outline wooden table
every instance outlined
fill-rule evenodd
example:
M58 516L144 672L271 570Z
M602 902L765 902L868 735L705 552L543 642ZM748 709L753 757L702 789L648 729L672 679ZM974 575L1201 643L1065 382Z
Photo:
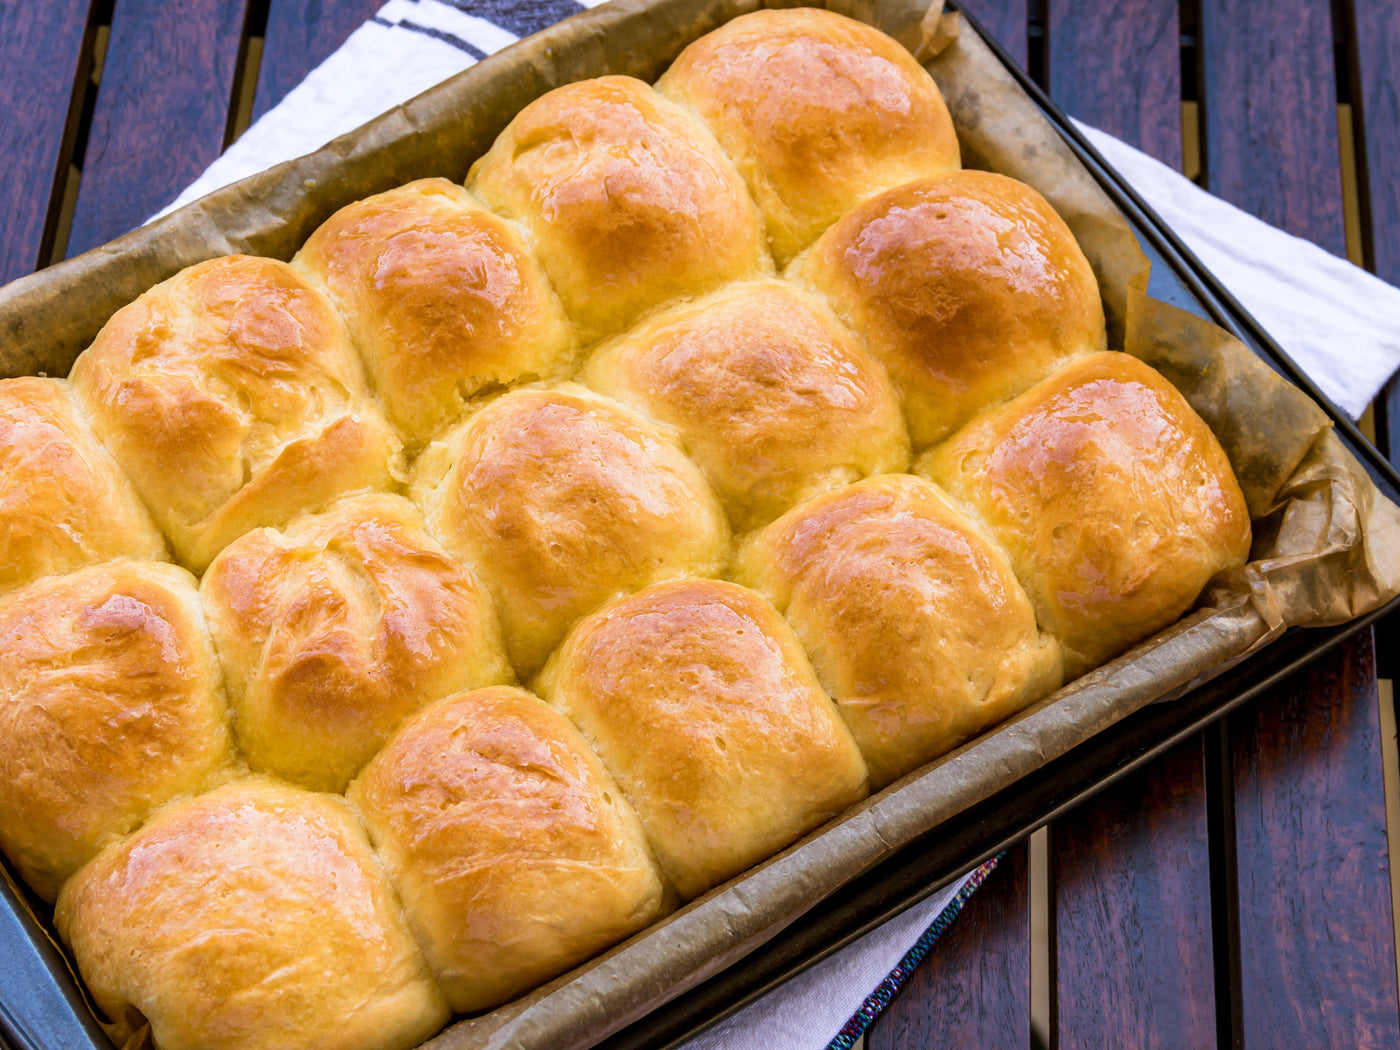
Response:
M1034 1037L1059 1046L1400 1047L1376 646L1369 631L1048 828L1048 929L1034 943L1045 959L1045 1032ZM1310 0L966 0L968 6L1069 112L1201 177L1209 190L1340 255L1349 249L1384 279L1400 279L1400 96L1389 70L1400 67L1400 7L1391 0L1352 0L1333 6ZM380 5L381 0L75 0L0 0L0 199L8 205L0 243L0 283L112 238L162 206ZM1031 868L1023 844L1012 851L869 1036L870 1047L1032 1046ZM489 1L549 20L572 11L572 0ZM1400 431L1388 436L1384 404L1376 426L1395 463ZM1355 209L1345 206L1346 179L1355 180Z

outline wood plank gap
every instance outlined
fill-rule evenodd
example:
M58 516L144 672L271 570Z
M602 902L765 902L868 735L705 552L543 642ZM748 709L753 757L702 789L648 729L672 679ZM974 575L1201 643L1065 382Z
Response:
M75 80L64 131L59 148L45 224L36 259L36 269L41 269L63 258L77 192L77 168L72 161L79 148L80 139L85 140L90 123L102 58L105 53L107 27L98 25L98 4L91 4L82 46L82 56Z
M1039 86L1048 91L1048 22L1046 8L1046 0L1030 0L1027 4L1027 73Z
M1365 266L1362 230L1359 201L1357 156L1355 150L1355 131L1353 106L1343 102L1337 106L1338 143L1341 168L1346 251L1348 260L1358 266Z
M1242 1047L1243 1007L1240 995L1241 973L1237 875L1235 847L1233 768L1227 722L1221 719L1204 730L1205 773L1209 843L1214 972L1216 1001L1217 1045L1220 1049Z
M1053 920L1053 896L1050 879L1049 827L1042 827L1031 834L1028 844L1028 890L1030 913L1030 1029L1032 1050L1049 1050L1051 1045L1052 1017L1054 998L1052 979L1055 955L1051 932Z
M253 25L259 22L265 26L266 20L265 9L260 20L253 10L261 4L265 7L266 0L250 0L244 9L244 15L240 31L240 39L234 67L222 149L226 150L248 126L252 108L252 95L257 85L257 66L260 62L261 48L254 50L251 45ZM251 56L253 63L250 77L248 67ZM245 94L247 110L246 115L244 111Z

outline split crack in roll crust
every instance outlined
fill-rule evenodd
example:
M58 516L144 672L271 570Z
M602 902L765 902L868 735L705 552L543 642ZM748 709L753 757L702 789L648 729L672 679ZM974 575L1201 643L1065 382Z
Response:
M865 337L867 345L902 390L911 439L918 450L940 440L988 404L1018 395L1068 357L1106 348L1104 313L1095 275L1066 224L1034 189L1006 176L968 170L922 180L891 190L853 209L825 233L805 256L795 261L789 276L827 295L839 316Z
M306 788L340 791L386 740L401 720L425 704L463 689L512 681L490 595L466 566L449 557L423 526L415 506L394 495L372 494L345 498L323 514L301 518L282 531L257 529L226 547L207 572L200 588L227 678L239 743L254 770L277 773Z
M905 474L869 479L813 499L747 539L737 559L736 578L768 597L787 618L811 655L818 677L837 703L870 768L872 789L884 786L1059 687L1062 674L1059 646L1038 631L1033 608L1002 553L931 483Z
M819 302L783 281L740 283L704 299L660 313L644 324L593 352L582 377L591 386L675 428L689 454L703 470L722 501L735 528L743 531L766 523L802 498L873 473L905 469L910 451L898 399L882 368L864 352L856 338Z
M525 379L564 378L572 363L575 335L550 284L517 229L487 210L461 187L439 178L423 180L347 205L314 232L292 263L325 285L344 317L391 420L411 443L421 443L461 415L467 401L484 388Z
M540 694L577 724L634 806L664 872L684 899L690 899L781 849L867 795L867 770L850 732L818 682L796 636L768 602L748 588L717 580L682 580L658 584L609 604L580 623L551 659L539 681Z
M192 266L158 285L115 314L75 364L70 379L97 433L124 469L186 565L201 572L224 545L251 528L277 524L350 490L387 488L397 441L367 396L363 374L339 315L325 296L287 264L264 258L229 256Z
M132 837L105 850L63 887L54 922L71 946L97 1004L121 1029L146 1018L160 1050L270 1050L313 1046L321 1050L408 1050L439 1030L449 1013L363 830L343 798L305 792L254 776L167 807Z
M82 420L63 380L31 377L0 380L0 596L32 580L72 570L83 565L123 557L164 561L168 556L163 538L124 474Z
M973 510L1005 548L1045 627L1061 641L1070 679L1101 664L1185 614L1212 576L1246 562L1252 533L1244 499L1219 442L1178 391L1154 370L1126 353L1096 354L1070 363L1011 403L985 411L953 438L920 460L919 470L941 484Z
M658 82L657 91L699 113L733 160L765 216L770 247L779 263L786 262L859 201L906 182L960 168L959 147L946 105L931 78L902 46L873 28L826 10L763 10L736 18L687 47Z
M624 329L646 311L672 299L702 294L728 281L772 268L762 244L761 218L738 173L703 124L640 81L624 76L607 76L559 87L524 108L469 171L468 185L486 204L530 229L541 261L585 343Z
M163 563L118 561L38 581L0 602L0 846L41 898L53 900L64 880L107 843L134 830L151 812L178 795L202 789L230 759L228 719L217 662L192 577L183 569Z
M404 901L405 911L454 1010L469 1013L491 1008L528 990L659 918L666 908L666 892L636 816L597 757L569 721L539 699L519 689L500 687L457 695L429 706L406 722L349 789L349 798L359 809Z
M413 493L431 529L451 552L476 567L496 598L510 659L522 680L535 673L575 620L614 596L671 576L719 574L728 556L729 533L719 506L699 470L656 424L581 387L568 385L554 390L518 390L493 401L424 452L418 463Z

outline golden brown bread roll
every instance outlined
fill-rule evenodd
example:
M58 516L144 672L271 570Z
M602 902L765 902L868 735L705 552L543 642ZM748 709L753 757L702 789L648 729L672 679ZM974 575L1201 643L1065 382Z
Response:
M634 806L665 874L685 899L692 898L786 846L867 794L867 771L854 740L812 670L795 635L769 603L750 590L716 579L663 582L616 601L583 620L551 659L540 679L540 694L577 724Z
M425 441L462 413L466 401L485 387L525 379L564 378L572 362L575 335L551 286L516 229L485 209L462 188L440 178L426 179L353 203L337 212L311 236L292 263L325 284L345 319L391 420L412 444Z
M941 439L982 408L1020 393L1069 356L1105 348L1104 316L1096 278L1068 227L1034 188L1004 176L978 171L960 171L902 186L858 206L828 230L790 274L826 294L841 317L866 337L868 347L884 364L903 395L911 438L917 450Z
M688 46L656 85L660 93L698 112L734 161L765 216L770 247L780 264L810 244L824 229L860 201L897 185L959 168L959 149L951 118L934 82L903 47L873 28L824 9L762 10L738 17Z
M898 399L882 368L862 350L855 337L815 300L785 282L768 280L733 285L707 298L660 313L635 330L599 348L588 361L583 378L592 387L674 427L720 497L736 529L744 530L766 523L804 497L876 473L904 469L908 463L908 444Z
M718 504L701 474L655 423L580 387L568 385L554 390L518 390L492 402L426 450L417 463L413 493L431 529L451 552L478 569L497 601L508 654L522 680L535 673L575 620L611 597L671 576L718 574L728 555L728 531Z
M878 789L1059 687L1062 673L1059 645L1038 630L1033 608L1004 557L932 483L905 474L870 478L801 505L745 541L737 560L736 578L768 597L790 622L810 654L819 679L837 703L869 767L872 789Z
M921 461L920 469L973 509L1006 550L1044 625L1064 647L1067 678L1076 677L1171 623L1189 609L1210 577L1247 560L1251 533L1247 509L1229 463L1214 435L1174 387L1149 367L1127 354L1113 351L1073 361L1007 405L987 411Z
M388 463L396 444L390 428L367 398L363 374L339 316L327 298L287 264L268 259L232 255L187 268L117 312L75 364L70 379L99 437L121 464L186 565L200 573L225 544L254 527L279 524L348 490L385 487L391 482Z
M759 214L741 179L703 124L640 81L623 76L608 76L559 87L524 108L471 170L467 186L491 207L530 228L540 259L586 343L625 328L646 310L676 298L703 294L724 282L768 268Z
M148 1020L159 1050L267 1050L313 1046L321 1050L403 1050L416 1046L443 1025L449 1011L398 908L392 889L348 803L337 797L305 792L253 776L167 807L130 838L108 847L69 881L58 901L54 923L75 954L97 1006L127 1032Z
M120 561L82 568L73 574L39 580L0 603L0 846L40 897L53 901L63 881L107 843L131 831L155 809L177 795L200 788L230 760L228 720L220 673L192 577L183 569L164 563Z
M468 568L450 557L425 530L415 507L404 499L385 493L344 498L324 513L299 519L280 532L267 528L244 535L220 553L203 578L201 592L227 678L239 744L253 769L280 775L306 788L341 791L406 716L429 702L462 689L512 681L490 596Z
M121 557L160 560L168 558L164 540L123 473L81 420L64 381L33 377L0 380L0 595L40 577L66 572L87 564Z
M407 721L350 787L349 797L358 807L403 901L407 916L454 1011L470 1013L488 1009L521 994L660 917L665 907L665 889L634 812L598 759L568 720L537 698L519 689L500 687L456 695L434 704Z

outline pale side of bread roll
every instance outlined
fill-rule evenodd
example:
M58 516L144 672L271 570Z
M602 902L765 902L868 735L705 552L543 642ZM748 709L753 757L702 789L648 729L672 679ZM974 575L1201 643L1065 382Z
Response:
M472 1014L506 1002L659 918L666 908L666 891L634 811L570 721L537 698L519 689L499 687L460 694L431 705L407 721L352 785L349 792L393 878L411 924L454 1011Z
M788 275L826 294L839 315L862 335L903 393L911 438L917 450L939 441L989 404L1009 398L1027 389L1067 357L1105 349L1105 320L1096 278L1069 228L1037 191L1015 179L970 169L907 184L865 202L837 221L792 268Z
M100 439L117 459L167 535L182 563L200 573L225 544L254 527L279 524L348 490L388 487L397 444L390 427L369 399L362 370L339 315L327 297L287 264L264 258L229 256L190 266L115 313L71 370L72 384Z
M67 381L34 377L0 379L0 596L32 580L73 570L83 565L123 557L152 560L168 559L164 540L124 474L87 428L69 395Z
M796 636L769 603L751 590L716 579L663 582L607 605L581 622L551 659L539 681L540 694L577 724L633 804L665 874L687 900L777 852L868 794L867 766L834 704L820 686Z
M803 498L871 474L906 469L909 451L899 400L882 367L865 353L858 341L821 303L784 281L764 280L735 284L711 296L660 313L629 333L598 348L589 359L582 377L588 385L672 426L723 502L734 527L742 531L767 523Z
M1053 691L1062 681L1060 646L1038 630L1034 611L1005 557L931 482L905 474L870 478L801 505L746 540L737 559L736 578L768 597L792 624L811 657L819 679L838 704L870 768L872 788L876 790Z
M201 591L228 682L238 741L253 770L276 773L310 789L341 791L406 716L427 703L463 689L512 681L492 601L485 587L428 534L415 507L402 497L380 493L346 497L321 514L300 518L281 531L265 529L248 533L223 550L203 578Z
M975 512L1006 549L1044 627L1058 638L1065 651L1066 677L1074 677L1115 656L1181 617L1215 574L1245 563L1252 534L1246 505L1228 461L1215 436L1175 388L1151 368L1128 354L1111 352L1074 360L1009 404L988 410L920 461L919 470L941 484Z
M131 837L108 847L69 881L58 901L54 922L76 958L97 1006L117 1025L119 1038L147 1021L159 1050L278 1050L312 1046L322 1050L408 1050L438 1031L450 1012L401 913L387 877L346 801L252 776L167 807Z
M737 17L685 49L656 85L661 94L693 109L705 120L738 168L764 214L770 246L780 265L807 246L828 226L861 200L908 182L960 168L959 149L952 121L937 86L906 49L876 29L830 11L810 9L762 10Z
M740 176L703 124L637 79L607 76L559 87L526 106L471 169L467 186L492 208L530 229L540 260L586 342L623 330L645 311L675 299L706 293L723 283L772 268L763 244L761 218Z
M342 313L388 415L411 444L421 444L461 415L468 400L484 388L526 380L568 377L577 337L544 273L515 227L488 211L461 187L436 177L422 180L347 205L314 232L292 263L323 284Z
M477 568L495 596L510 659L522 680L536 672L573 622L608 599L661 579L684 575L718 575L728 556L729 535L722 511L702 474L658 425L615 403L572 384L556 389L518 389L490 403L425 451L415 467L414 496L432 530L453 554Z
M40 897L53 901L63 880L107 843L131 831L161 805L176 796L201 789L230 763L230 736L221 676L192 576L168 563L116 561L37 581L0 603L0 846Z

